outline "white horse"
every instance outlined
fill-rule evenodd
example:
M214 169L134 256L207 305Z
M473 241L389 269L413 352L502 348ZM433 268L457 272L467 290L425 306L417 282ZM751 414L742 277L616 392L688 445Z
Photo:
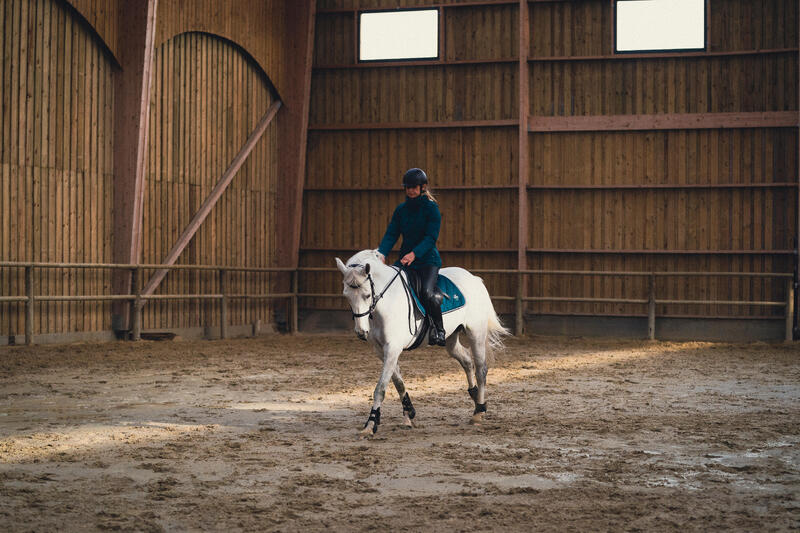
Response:
M411 346L424 318L418 318L414 312L413 303L406 287L405 273L396 267L384 265L376 250L363 250L350 258L346 264L336 257L336 263L343 276L344 294L350 304L355 321L355 331L358 337L373 344L383 362L382 372L374 392L372 409L361 435L368 436L375 433L380 423L380 410L388 383L391 378L402 401L405 426L414 427L415 411L407 392L398 366L398 360L402 351ZM447 340L446 349L462 366L466 374L469 393L475 405L471 423L481 423L486 409L487 351L503 349L503 338L510 333L501 325L482 279L461 268L441 268L440 273L450 279L463 293L465 305L442 315Z

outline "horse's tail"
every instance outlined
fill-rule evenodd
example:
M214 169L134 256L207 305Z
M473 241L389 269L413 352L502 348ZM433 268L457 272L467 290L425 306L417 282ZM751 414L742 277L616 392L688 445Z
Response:
M502 325L492 305L489 313L487 329L487 350L494 352L498 352L505 349L504 338L511 335L510 331Z
M490 358L494 352L499 352L505 349L504 339L512 334L511 332L503 326L495 310L488 292L482 279L478 277L484 289L486 297L486 305L489 311L488 315L487 332L487 354Z

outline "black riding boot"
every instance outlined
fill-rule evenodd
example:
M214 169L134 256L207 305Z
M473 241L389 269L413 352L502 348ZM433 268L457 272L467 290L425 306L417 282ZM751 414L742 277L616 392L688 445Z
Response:
M434 345L445 346L445 332L443 326L441 307L441 297L436 290L439 267L434 265L425 265L418 270L421 281L422 289L421 293L422 299L432 326L429 336L429 344Z
M446 341L445 332L443 326L443 322L441 308L435 303L428 311L431 327L429 335L429 345L433 345L446 346Z

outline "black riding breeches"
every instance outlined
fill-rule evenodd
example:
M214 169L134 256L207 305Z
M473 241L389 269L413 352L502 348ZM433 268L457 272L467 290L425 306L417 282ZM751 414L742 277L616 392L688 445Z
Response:
M439 302L435 296L435 290L438 278L439 267L435 265L424 265L416 269L421 281L421 294L419 295L422 303L425 307L436 327L442 328L441 302Z

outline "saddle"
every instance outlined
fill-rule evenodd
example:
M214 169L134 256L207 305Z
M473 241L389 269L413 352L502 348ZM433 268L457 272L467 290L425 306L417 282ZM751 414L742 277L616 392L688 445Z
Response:
M440 273L437 279L437 283L434 289L434 299L440 306L443 315L461 307L465 304L465 299L461 291L450 279ZM422 288L422 281L415 271L410 270L404 270L419 316L426 316L427 312L418 296L421 292Z

